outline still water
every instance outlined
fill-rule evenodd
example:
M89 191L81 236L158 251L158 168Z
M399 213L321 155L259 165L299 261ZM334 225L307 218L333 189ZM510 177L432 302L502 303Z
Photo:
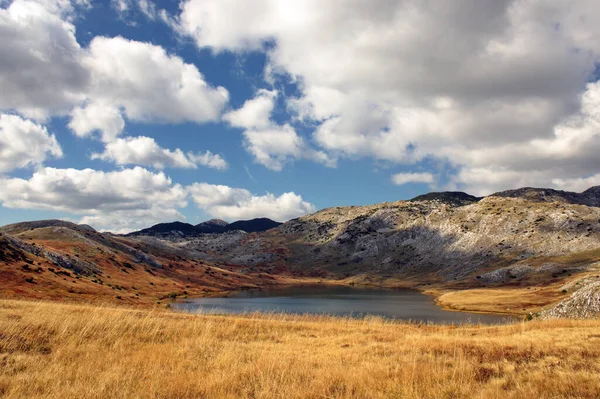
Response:
M515 320L505 316L496 315L446 311L437 306L431 297L417 291L405 289L393 290L327 285L289 286L239 292L223 298L197 298L174 302L173 307L182 311L223 314L257 312L281 312L299 314L324 314L342 316L363 317L369 315L386 317L384 318L451 324L475 323L492 324L506 323Z

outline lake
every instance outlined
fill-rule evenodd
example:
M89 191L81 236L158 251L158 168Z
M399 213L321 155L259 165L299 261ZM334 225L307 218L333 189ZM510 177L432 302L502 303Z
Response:
M191 312L223 314L259 312L269 313L278 312L297 314L323 314L340 316L363 317L369 315L393 319L419 321L433 323L456 324L471 323L494 324L507 323L516 319L499 315L447 311L437 306L431 297L414 290L402 289L357 288L348 286L324 285L296 285L276 287L260 290L251 290L239 292L223 298L195 298L176 301L171 304L176 309Z

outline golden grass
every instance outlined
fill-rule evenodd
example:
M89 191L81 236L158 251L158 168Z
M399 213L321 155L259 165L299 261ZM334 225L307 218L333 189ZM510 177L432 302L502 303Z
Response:
M378 398L598 398L600 393L600 321L555 321L519 323L505 326L435 326L395 323L379 319L357 320L313 316L269 315L230 316L190 315L158 310L153 311L85 305L0 300L0 397L11 398Z
M436 296L436 303L444 308L454 310L464 310L491 313L524 314L536 313L549 304L554 303L568 296L564 293L560 292L558 286L542 287L534 287L486 288L465 289L447 292L432 290L428 292Z

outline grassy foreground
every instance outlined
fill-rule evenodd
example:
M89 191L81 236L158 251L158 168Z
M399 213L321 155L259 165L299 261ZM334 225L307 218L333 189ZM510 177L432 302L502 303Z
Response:
M538 321L502 326L467 326L461 327L402 324L377 319L361 320L287 315L205 316L181 314L160 310L153 311L85 305L0 300L0 397L15 398L347 398L599 398L600 391L600 321Z

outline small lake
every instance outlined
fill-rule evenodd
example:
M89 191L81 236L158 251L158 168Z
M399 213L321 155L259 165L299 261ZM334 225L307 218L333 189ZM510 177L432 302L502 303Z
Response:
M507 323L516 319L507 316L499 315L446 311L436 305L431 297L414 290L404 289L390 289L358 288L347 286L326 285L272 287L267 289L242 291L223 298L193 298L172 302L173 307L180 310L197 313L229 314L259 312L267 313L280 312L296 314L323 314L340 316L363 317L369 315L393 319L419 321L433 323L456 324L471 323L494 324Z

